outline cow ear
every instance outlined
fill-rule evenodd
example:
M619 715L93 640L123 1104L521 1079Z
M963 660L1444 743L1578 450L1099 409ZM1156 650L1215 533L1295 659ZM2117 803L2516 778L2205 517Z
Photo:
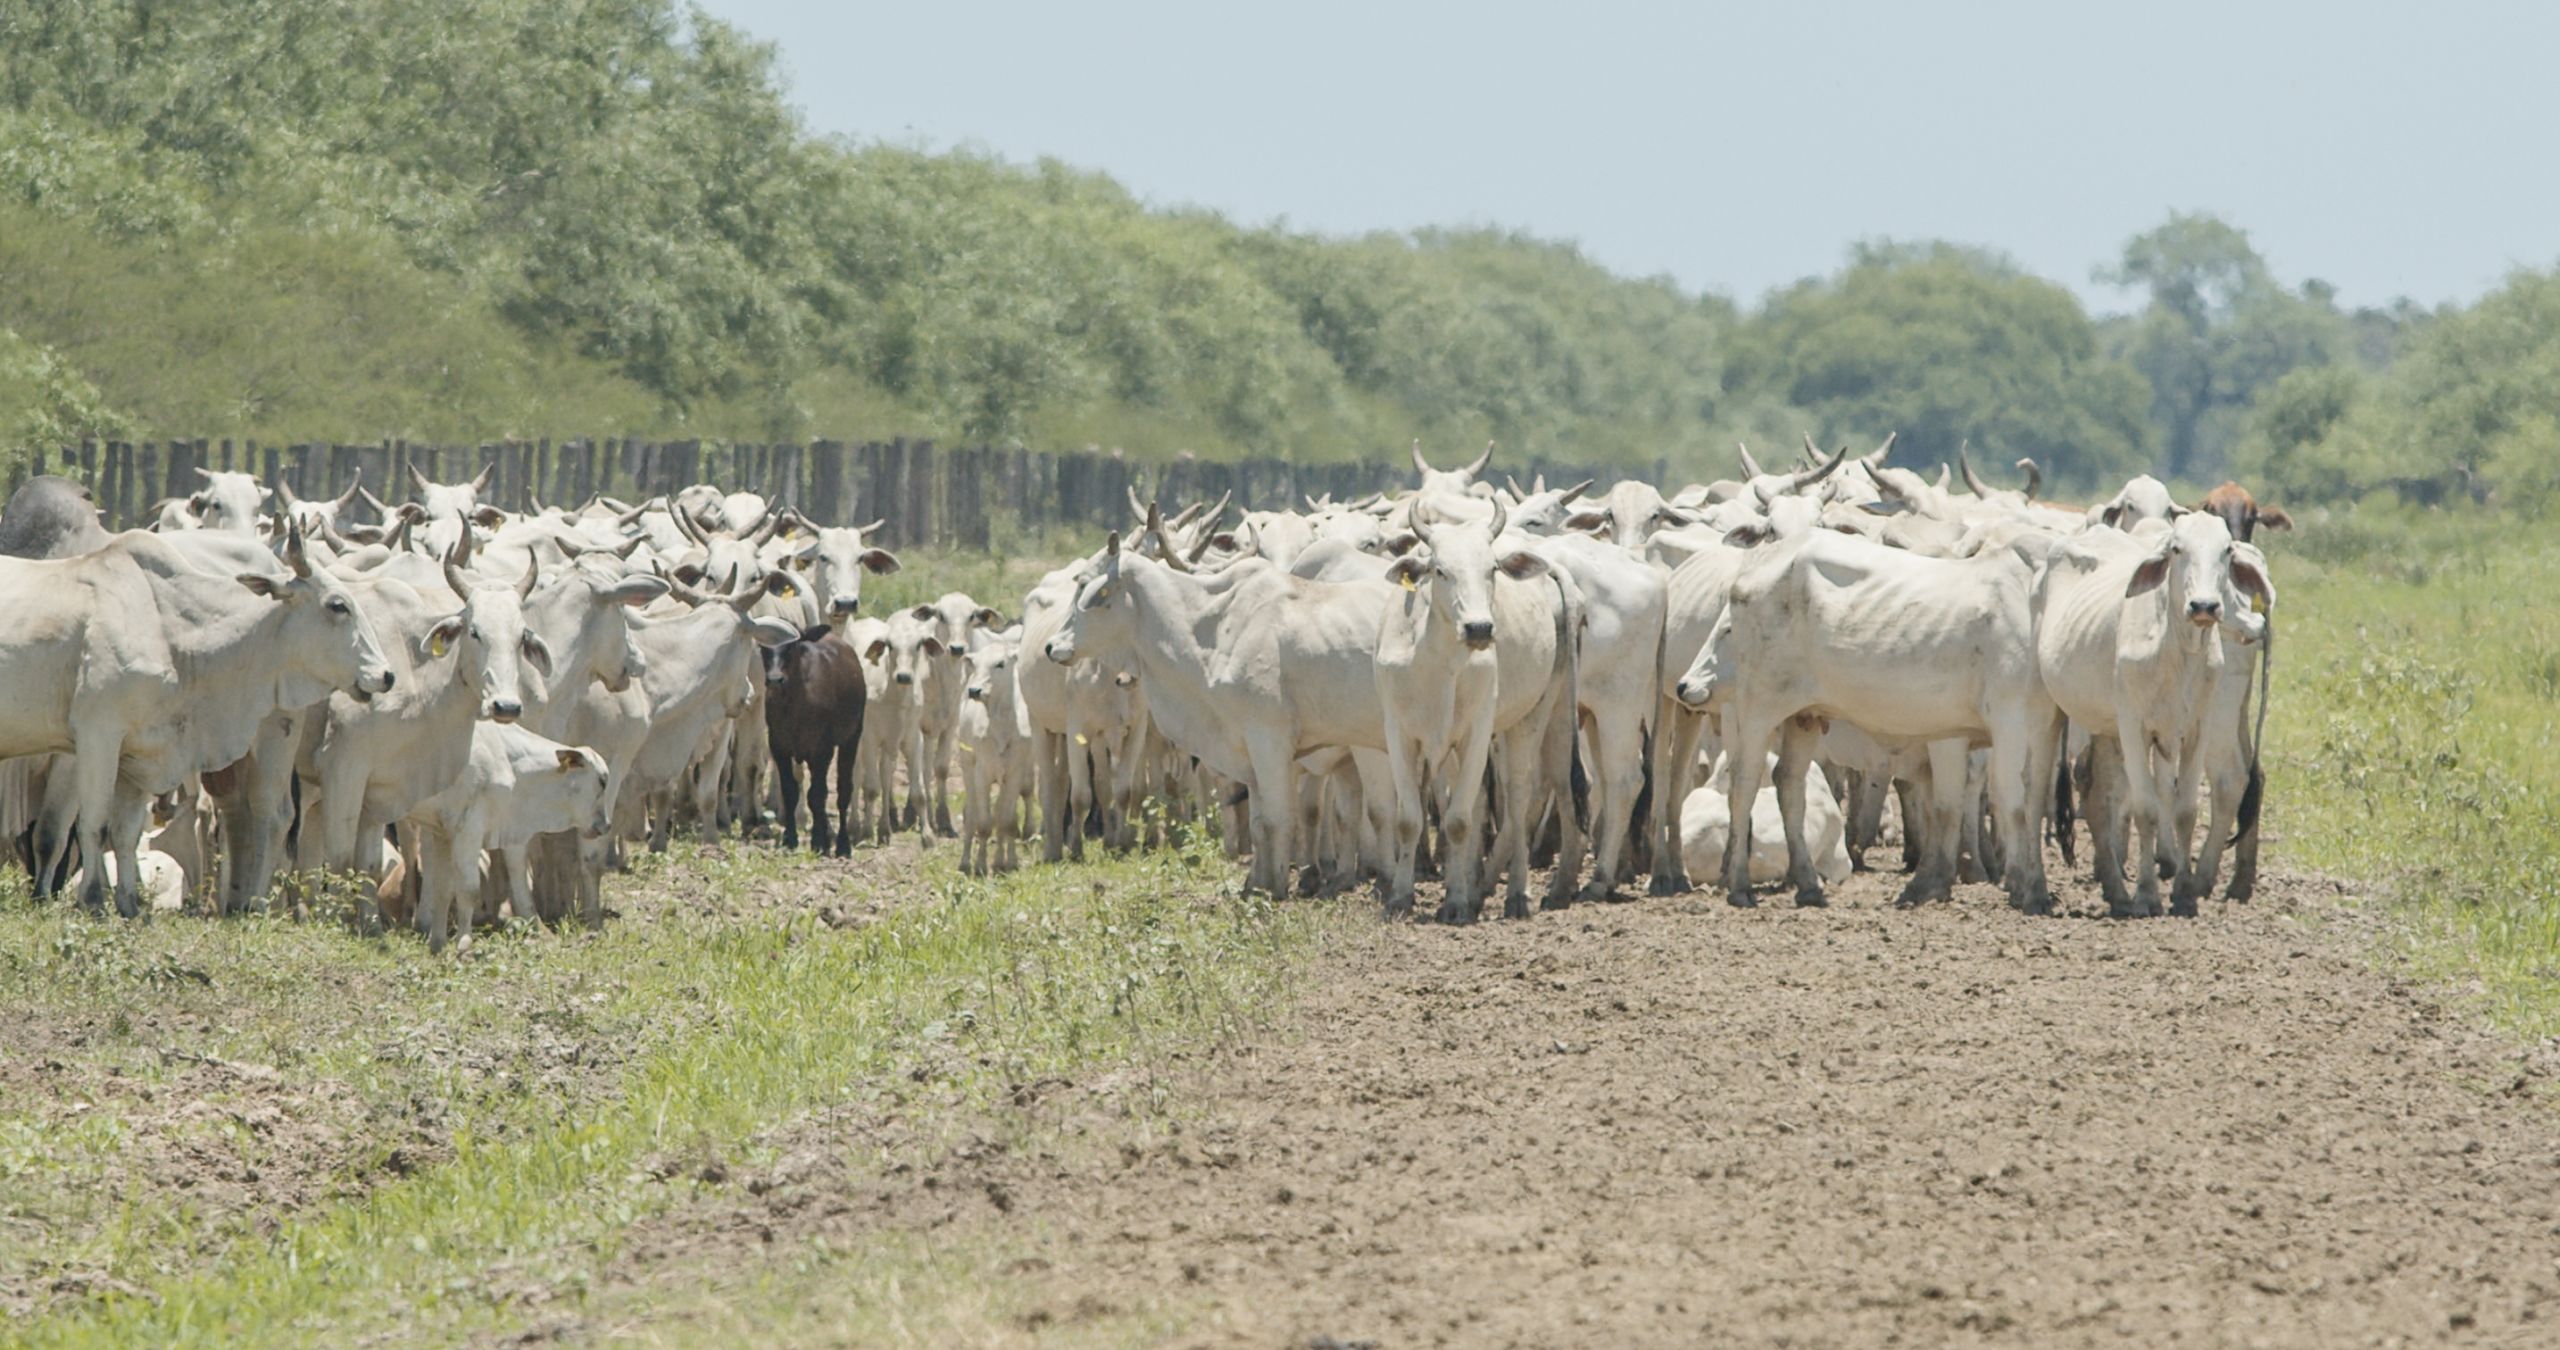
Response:
M1566 529L1578 532L1587 532L1603 528L1610 524L1610 515L1607 511L1592 510L1575 512L1569 515L1563 524Z
M2119 505L2110 505L2103 510L2101 517L2101 523L2108 527L2116 527L2123 512L2123 507Z
M1410 554L1398 558L1387 570L1385 576L1391 581L1408 590L1414 589L1420 579L1428 572L1428 564L1419 558Z
M1722 541L1728 546L1738 548L1753 548L1776 538L1774 527L1765 521L1748 523L1737 526L1727 532Z
M999 628L1003 626L1003 615L993 607L981 607L971 617L971 625L976 627Z
M673 575L675 580L687 586L699 586L705 574L704 568L697 564L688 563L677 568Z
M448 654L453 643L459 639L467 625L467 612L451 616L432 627L425 636L425 644L428 655L432 658L440 658Z
M922 621L931 622L939 617L937 612L931 605L917 605L909 611L910 617Z
M1378 548L1389 555L1402 556L1408 553L1420 543L1420 537L1414 532L1407 531L1381 539L1378 543Z
M946 646L938 639L929 636L921 640L920 648L929 655L940 656L946 652Z
M786 572L780 571L768 572L765 583L765 589L768 594L780 597L796 596L802 588Z
M664 578L648 574L625 576L603 591L600 598L605 602L633 606L644 606L669 593L670 586Z
M895 555L883 549L873 548L864 551L859 557L861 565L872 572L882 574L894 573L900 570L901 564Z
M559 766L564 772L575 772L592 767L598 771L602 772L602 765L592 760L586 750L580 747L561 747L556 754Z
M865 649L863 655L865 660L876 664L889 649L889 644L885 638L875 638Z
M523 658L546 677L553 673L553 660L550 648L543 638L533 632L527 632L522 636L521 647Z
M2289 531L2293 529L2293 522L2289 514L2279 507L2260 507L2255 510L2255 521L2261 527L2282 531Z
M504 524L505 518L504 512L494 506L480 506L472 515L473 522L485 528L494 529Z
M2157 589L2164 583L2170 560L2169 550L2163 550L2146 557L2133 573L2124 592L2126 598L2132 598Z
M2264 573L2255 563L2242 557L2234 556L2231 561L2231 574L2234 586L2251 600L2254 613L2264 614L2273 607L2272 587Z
M1498 565L1504 574L1514 579L1525 579L1545 575L1549 570L1546 561L1535 553L1520 549L1501 559Z
M253 593L266 598L282 598L282 583L275 579L261 574L251 573L237 574L236 579Z

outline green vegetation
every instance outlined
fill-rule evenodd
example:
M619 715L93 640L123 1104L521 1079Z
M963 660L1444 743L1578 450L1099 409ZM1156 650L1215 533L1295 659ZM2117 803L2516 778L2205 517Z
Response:
M2149 465L2199 487L2233 471L2275 480L2296 500L2479 492L2536 510L2560 472L2553 276L2534 273L2441 323L2413 305L2345 311L2323 283L2282 284L2239 228L2207 216L2176 216L2133 239L2100 277L2135 290L2143 308L2106 319L1992 251L1924 242L1861 245L1839 273L1782 290L1755 308L1605 271L1568 245L1486 228L1330 237L1145 207L1099 172L810 136L784 98L767 48L670 0L269 0L175 8L142 0L29 0L0 10L0 453L78 435L440 440L615 434L750 440L887 435L1323 460L1393 454L1412 436L1453 451L1496 437L1515 454L1589 463L1669 461L1681 477L1728 472L1735 439L1777 450L1808 430L1830 443L1901 431L1910 461L1927 464L1969 437L1990 465L2032 454L2072 493Z
M18 897L0 900L0 962L24 1075L0 1118L0 1194L14 1218L0 1236L1 1298L46 1315L14 1327L8 1339L36 1345L461 1338L518 1329L552 1299L578 1300L603 1284L633 1227L770 1156L812 1112L890 1113L926 1132L984 1125L983 1113L1021 1085L1127 1067L1143 1078L1175 1056L1264 1023L1333 911L1237 899L1213 843L980 882L955 875L953 849L829 865L758 848L676 849L615 887L621 918L596 935L486 935L465 962L429 960L414 942L357 938L335 924L291 921L108 923ZM834 1286L872 1289L853 1340L968 1335L971 1317L1001 1318L1005 1291L992 1255L889 1244L810 1256ZM288 1213L258 1203L277 1194L302 1200Z
M2560 585L2560 542L2513 522L2375 510L2336 516L2279 545L2280 629L2270 730L2269 828L2287 860L2382 884L2412 923L2412 952L2420 971L2478 992L2495 1018L2536 1039L2560 1032L2560 718L2560 619L2538 599Z

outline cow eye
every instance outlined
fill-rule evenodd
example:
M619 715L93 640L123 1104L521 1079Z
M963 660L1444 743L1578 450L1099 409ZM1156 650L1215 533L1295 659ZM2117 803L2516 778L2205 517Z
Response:
M476 624L468 627L468 634L472 639L477 640L481 639L481 633Z
M341 596L332 596L326 604L330 613L342 615L349 613L351 608L346 598Z

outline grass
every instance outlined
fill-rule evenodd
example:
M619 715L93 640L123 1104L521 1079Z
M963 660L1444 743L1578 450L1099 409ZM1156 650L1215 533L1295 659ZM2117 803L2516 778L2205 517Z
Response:
M499 1334L588 1298L634 1224L688 1200L693 1185L667 1156L755 1157L777 1130L818 1110L873 1105L926 1121L968 1112L1013 1084L1115 1064L1147 1064L1261 1024L1322 928L1324 911L1235 899L1213 844L981 882L956 876L952 849L867 855L851 871L750 847L675 852L645 865L615 893L630 916L598 934L501 936L461 963L435 961L406 939L366 940L324 923L105 923L15 901L0 909L0 949L24 1026L118 1003L143 1014L58 1055L113 1090L20 1100L0 1122L0 1192L9 1207L7 1266L54 1280L51 1299L4 1337L28 1346L455 1338ZM165 1099L205 1082L202 1059L233 1066L247 1087L293 1085L370 1142L331 1183L349 1190L285 1216L259 1210L209 1217L185 1190L137 1184L119 1157L141 1139L169 1148ZM836 1289L822 1316L854 1340L933 1339L1005 1316L1006 1283L989 1252L928 1252L891 1242L796 1258ZM510 1030L552 1025L563 1042L612 1050L602 1071L528 1072ZM419 1099L445 1150L405 1176L379 1167L379 1150L417 1146ZM184 1060L167 1060L153 1043L202 1025ZM785 1265L755 1279L800 1279ZM876 1296L843 1303L846 1284Z
M2274 539L2280 619L2270 740L2269 828L2286 860L2385 884L2409 924L2408 955L2419 973L2474 990L2491 1017L2530 1037L2560 1033L2560 731L2560 541L2529 522L2470 515L2364 512L2311 523L2296 539Z

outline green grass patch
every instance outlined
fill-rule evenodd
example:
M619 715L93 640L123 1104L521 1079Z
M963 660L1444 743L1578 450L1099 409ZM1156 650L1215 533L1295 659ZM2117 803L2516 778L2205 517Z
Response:
M849 1105L909 1113L964 1110L1017 1083L1196 1048L1266 1020L1330 911L1237 899L1212 841L1137 857L978 881L956 876L954 849L864 855L849 869L751 848L684 850L645 863L613 892L627 917L598 934L500 936L460 963L432 960L410 939L365 940L321 923L107 924L17 902L0 911L0 960L25 967L13 984L69 1006L114 998L147 1008L130 1042L72 1049L80 1072L233 1073L157 1054L172 1026L216 1028L187 1052L222 1061L281 1061L286 1081L340 1083L371 1104L442 1093L431 1127L445 1151L409 1175L374 1174L360 1194L312 1203L288 1219L236 1217L222 1241L207 1243L191 1200L146 1186L108 1197L119 1121L161 1105L119 1095L72 1135L47 1136L36 1113L0 1125L0 1172L16 1214L83 1196L116 1212L84 1220L76 1255L40 1238L9 1253L11 1262L96 1272L103 1299L55 1300L8 1339L31 1345L453 1339L516 1327L533 1288L550 1316L581 1303L632 1225L689 1197L651 1162L673 1154L750 1158L761 1139L814 1111ZM878 1252L838 1253L844 1279L905 1292L874 1305L880 1329L945 1327L1000 1291L997 1272L886 1242ZM494 1066L509 1040L481 1034L493 1018L547 1029L543 1042L630 1048L607 1072L560 1079ZM397 1052L401 1044L454 1048L452 1057ZM400 1116L390 1134L412 1141L418 1121Z
M2475 987L2495 1019L2535 1038L2560 1033L2560 749L2560 605L2560 540L2527 523L2482 516L2366 511L2312 524L2296 538L2271 540L2280 591L2268 819L2287 860L2386 884L2411 922L2409 955L2421 973Z

